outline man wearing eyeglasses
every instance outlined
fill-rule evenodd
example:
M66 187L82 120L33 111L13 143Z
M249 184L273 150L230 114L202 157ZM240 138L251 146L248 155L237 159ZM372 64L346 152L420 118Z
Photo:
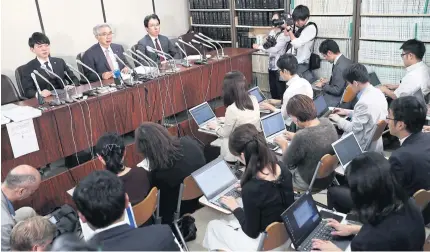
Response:
M137 48L139 50L154 61L158 63L159 62L163 63L167 60L169 60L169 56L160 56L154 53L147 50L147 46L151 47L159 51L166 53L175 58L180 58L180 55L169 38L160 34L160 19L156 14L152 14L145 17L144 21L144 25L147 33L142 39L138 41ZM141 63L145 65L148 63L142 61Z
M104 23L96 26L93 29L93 33L98 42L87 50L84 54L81 61L91 68L96 71L102 80L106 80L114 77L113 71L120 69L122 73L126 73L130 70L124 65L121 62L117 61L114 55L116 54L122 61L127 62L123 54L124 50L121 45L112 43L113 33L111 28L108 24ZM97 75L88 69L84 68L84 73L87 78L92 82L99 81Z
M389 84L381 85L379 88L385 95L393 100L403 96L414 96L421 100L430 93L430 69L422 60L425 54L426 50L424 43L415 39L412 39L407 41L399 48L403 50L401 56L406 69L406 74L402 79L400 84Z

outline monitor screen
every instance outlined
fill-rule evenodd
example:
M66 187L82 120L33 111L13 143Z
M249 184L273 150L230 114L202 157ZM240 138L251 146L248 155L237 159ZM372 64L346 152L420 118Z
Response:
M378 77L375 72L371 72L373 73L369 73L369 82L374 86L380 85L381 83Z
M285 124L281 113L277 112L270 115L266 117L261 120L263 130L266 138L267 138L281 131L285 131Z
M317 112L317 116L319 117L323 115L328 109L327 103L326 102L323 96L321 95L314 100L314 104Z
M362 154L362 151L353 133L352 132L350 133L339 140L332 144L333 148L335 151L343 167L346 168L345 166L356 157L361 154Z
M248 91L249 95L252 95L256 97L258 102L259 103L265 100L265 98L261 93L259 89L260 88L254 88Z
M193 177L200 188L207 198L210 199L216 196L220 191L220 189L224 190L225 189L237 181L237 179L227 164L223 159L218 159L214 161L216 162L212 162L200 169L203 171L199 171L193 174Z
M190 112L192 115L198 126L210 120L215 117L216 117L208 103L204 103L203 105L196 107L190 110Z
M282 218L287 228L289 234L296 248L304 241L320 222L321 218L312 197L309 193L306 193L292 205L282 214Z

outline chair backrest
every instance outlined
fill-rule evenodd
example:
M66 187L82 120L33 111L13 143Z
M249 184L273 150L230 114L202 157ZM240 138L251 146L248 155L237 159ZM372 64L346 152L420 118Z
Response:
M348 85L345 90L342 98L342 102L347 103L352 102L356 96L356 94L352 89L350 85Z
M20 100L19 96L20 96L13 83L11 79L7 76L2 74L1 77L1 105L2 105L19 101Z
M372 138L372 142L378 141L381 136L382 138L382 135L387 125L387 122L385 120L381 120L377 122L376 129L374 133Z
M76 59L82 61L82 60L84 53L82 52L78 54L77 53ZM77 63L78 70L82 73L84 73L84 69L83 69L82 65L78 64Z
M17 84L18 91L20 95L20 96L24 97L25 95L24 90L22 84L23 67L24 69L25 65L24 65L20 66L15 70L15 76Z
M262 236L258 247L258 251L267 251L272 250L281 246L286 243L289 238L284 223L278 222L274 222L268 226Z
M184 187L182 195L182 200L190 200L198 198L202 196L203 194L192 176L188 176L183 180Z
M325 154L321 159L321 164L317 174L317 178L324 178L330 175L336 168L339 161L336 155Z
M418 207L422 210L430 203L430 190L428 191L427 191L423 189L419 190L415 193L414 193L413 197Z
M144 200L134 206L133 205L133 210L137 226L140 226L146 222L154 213L157 210L158 206L158 200L157 200L159 192L157 188L155 187L154 186Z

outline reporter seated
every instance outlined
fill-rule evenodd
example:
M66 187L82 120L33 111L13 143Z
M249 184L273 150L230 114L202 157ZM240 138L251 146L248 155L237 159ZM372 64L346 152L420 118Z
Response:
M24 91L24 96L28 98L35 98L38 90L31 76L31 74L35 69L48 80L52 83L55 89L64 89L62 82L57 78L51 74L45 73L47 72L41 68L46 68L59 76L63 81L66 86L66 89L70 89L73 85L78 85L79 81L67 65L63 59L50 56L50 40L45 34L38 32L34 32L28 41L28 44L32 53L36 54L36 58L28 62L22 69L21 83ZM53 88L43 79L36 75L36 79L40 88L41 96L46 97L53 95ZM66 76L65 72L69 75L70 79Z
M150 190L150 183L148 177L148 173L145 169L138 167L130 168L124 165L125 147L124 142L122 137L115 133L105 133L98 141L96 145L96 150L98 159L105 167L109 171L117 175L121 179L124 184L125 190L129 198L129 200L132 206L144 200Z
M351 246L351 251L422 251L425 238L425 231L423 219L420 212L413 199L408 198L403 189L397 182L394 175L391 171L389 162L380 154L373 152L366 152L355 158L346 170L346 177L351 190L351 194L354 205L354 210L357 214L362 226L341 224L334 220L330 220L328 225L334 228L333 235L343 236L356 235L352 241ZM313 249L325 251L341 251L331 241L323 241L317 239L313 241Z
M49 251L49 246L54 238L56 231L56 226L49 221L48 219L41 216L35 216L19 222L13 227L11 234L11 238L10 242L12 251Z
M229 147L232 153L247 165L240 183L243 208L241 208L235 198L228 196L221 199L222 203L228 207L233 213L236 218L229 222L221 220L213 220L209 222L203 242L203 246L209 250L246 251L256 250L259 242L260 233L264 231L268 225L274 222L282 222L281 213L286 209L294 202L294 198L291 174L285 166L277 160L276 155L272 150L268 148L265 138L252 124L244 124L235 129L229 139Z
M179 251L179 247L169 226L167 225L153 225L140 228L133 228L126 223L125 219L124 212L129 203L129 199L122 182L116 175L109 171L104 170L102 171L95 171L91 173L81 181L76 187L73 193L73 199L76 205L81 222L88 224L89 228L95 231L95 235L91 238L90 242L100 250L105 251Z
M219 125L216 121L208 123L207 128L215 130L218 136L222 138L221 155L227 162L236 162L238 158L231 154L229 147L229 138L235 127L249 123L254 125L258 129L260 129L260 111L258 102L256 97L248 94L246 79L242 73L238 71L234 71L226 74L223 83L223 92L222 97L226 108L224 124Z
M274 106L280 106L282 103L281 111L287 126L291 126L292 119L288 116L287 105L289 99L295 95L300 94L313 98L313 90L311 85L306 79L302 78L297 74L298 64L297 60L295 56L291 54L286 54L281 56L277 62L281 77L288 82L287 83L288 88L285 91L283 95L283 100L270 99L266 102L261 103L260 106L263 109L267 109L273 111L273 112L279 110Z
M292 174L294 188L303 191L308 189L318 163L324 155L333 152L331 144L338 139L337 131L331 122L326 118L322 118L318 119L316 109L313 100L305 95L298 94L288 100L287 109L289 116L298 127L303 129L295 133L287 132L286 136L278 136L275 141L281 148L283 152L283 161ZM334 177L334 171L328 177L316 179L314 184L313 189L318 190L326 189L331 183ZM288 144L287 139L292 141Z

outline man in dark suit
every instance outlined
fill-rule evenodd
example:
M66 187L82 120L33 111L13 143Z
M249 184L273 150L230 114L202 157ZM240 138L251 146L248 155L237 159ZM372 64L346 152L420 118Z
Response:
M332 70L332 74L330 80L324 79L320 80L314 85L319 88L322 88L323 94L327 104L332 107L337 107L341 100L344 91L347 85L343 77L344 70L348 68L353 62L342 54L337 43L331 39L327 39L320 44L319 50L326 60L333 64Z
M74 85L78 85L79 81L74 74L68 67L63 59L50 56L50 40L45 34L35 31L29 39L28 43L31 51L36 55L36 58L27 63L22 69L21 76L21 81L24 92L24 96L28 98L34 98L38 90L30 74L35 70L36 70L53 84L56 90L65 88L59 79L43 70L42 67L45 67L59 76L63 80L65 85L69 85L71 86L66 86L66 89L70 88ZM45 97L52 95L52 87L41 78L36 75L36 79L39 86L41 95ZM65 70L71 79L70 79L64 74Z
M104 24L98 25L93 28L93 33L95 37L98 41L95 45L91 46L84 54L81 61L97 72L101 79L104 80L109 79L114 77L113 71L119 69L122 73L126 73L130 70L126 66L117 60L114 55L115 53L123 62L127 62L125 56L123 55L124 51L123 47L121 45L112 43L112 39L113 33L111 28L108 24ZM84 67L84 73L87 78L92 82L100 81L96 74L89 70Z
M162 62L170 59L167 57L162 57L147 50L147 45L153 48L168 54L176 59L182 57L171 41L166 36L160 35L160 19L156 14L152 14L145 17L144 21L144 25L146 29L148 34L144 36L141 40L139 40L136 48L156 62ZM141 62L141 63L145 65L145 62Z
M83 179L76 187L73 194L73 199L78 210L78 215L83 223L87 223L90 228L95 231L95 235L91 238L90 243L97 247L102 251L179 251L179 246L169 226L167 225L153 225L140 228L133 228L124 221L124 210L129 204L128 196L125 192L124 185L120 178L111 172L106 170L93 172Z

